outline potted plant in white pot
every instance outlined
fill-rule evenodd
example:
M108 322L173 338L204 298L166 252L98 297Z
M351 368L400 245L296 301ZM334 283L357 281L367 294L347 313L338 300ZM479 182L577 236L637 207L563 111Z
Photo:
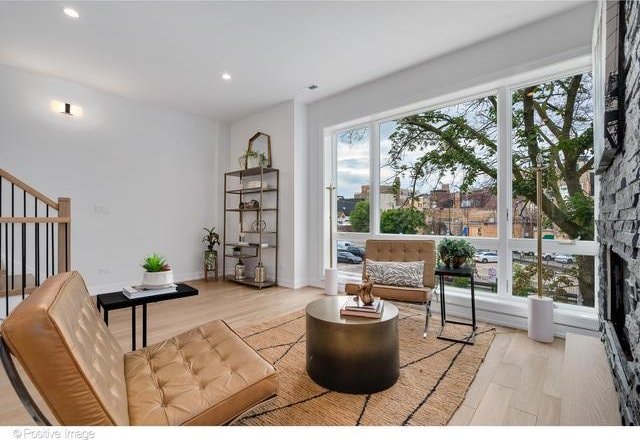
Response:
M143 286L150 288L155 288L166 287L174 283L173 274L171 268L167 262L165 257L157 253L145 257L142 267L146 270L143 276Z
M214 247L220 244L219 235L215 230L215 226L210 228L202 228L206 231L206 235L202 238L202 242L207 244L207 249L204 253L204 261L206 266L206 270L211 271L215 271L217 264L217 250L214 250Z

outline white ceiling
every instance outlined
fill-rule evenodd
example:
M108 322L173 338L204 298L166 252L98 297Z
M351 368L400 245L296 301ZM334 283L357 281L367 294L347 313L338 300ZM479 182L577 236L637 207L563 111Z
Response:
M47 74L88 85L123 96L226 121L233 121L257 110L295 97L307 101L315 100L405 68L479 41L581 5L575 1L548 1L362 2L86 2L70 1L63 3L0 2L0 63ZM62 14L62 6L71 6L79 12L81 18L74 20ZM233 77L231 82L223 82L220 77L227 70ZM318 90L306 91L308 84L318 84Z

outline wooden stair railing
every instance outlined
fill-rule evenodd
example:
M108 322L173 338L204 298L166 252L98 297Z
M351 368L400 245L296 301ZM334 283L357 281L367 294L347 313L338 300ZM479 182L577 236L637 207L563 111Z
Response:
M71 233L71 199L62 197L55 201L4 170L0 168L0 260L4 266L0 265L0 292L4 292L4 317L9 314L9 296L21 295L21 299L48 277L57 273L68 271L70 267ZM16 274L16 261L20 262L19 274ZM27 274L27 266L32 270L34 274ZM27 285L32 278L34 286Z

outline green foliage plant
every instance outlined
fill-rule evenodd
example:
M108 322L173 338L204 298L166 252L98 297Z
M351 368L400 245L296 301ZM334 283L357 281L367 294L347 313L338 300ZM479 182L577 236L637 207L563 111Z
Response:
M142 266L147 272L157 272L168 271L172 269L167 262L165 257L157 253L153 253L153 254L145 257Z
M456 257L463 257L466 263L472 261L477 249L465 239L457 239L443 238L438 245L438 252L441 260L446 266L451 266Z
M453 277L453 284L455 287L462 288L467 288L469 285L469 279L466 277Z
M351 212L349 217L353 232L369 232L369 200L362 200L357 203L354 208Z
M238 161L241 168L247 168L250 159L256 159L260 167L266 167L268 164L268 160L265 154L261 152L255 151L247 151L239 157Z
M380 229L382 233L407 234L417 234L419 229L423 230L426 226L423 213L415 208L396 208L383 211L380 218Z
M218 245L220 244L219 235L215 230L215 225L214 227L208 228L202 228L206 231L206 235L202 238L202 243L207 243L207 247L209 251L212 251L214 246Z

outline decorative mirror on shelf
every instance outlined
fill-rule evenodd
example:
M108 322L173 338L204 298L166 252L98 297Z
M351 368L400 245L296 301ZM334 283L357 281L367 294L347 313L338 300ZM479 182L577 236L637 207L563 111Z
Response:
M253 152L258 155L263 155L266 159L266 167L270 168L272 166L271 143L270 136L262 132L258 132L250 138L248 144L247 153L249 154ZM248 165L248 161L245 161L245 170Z

